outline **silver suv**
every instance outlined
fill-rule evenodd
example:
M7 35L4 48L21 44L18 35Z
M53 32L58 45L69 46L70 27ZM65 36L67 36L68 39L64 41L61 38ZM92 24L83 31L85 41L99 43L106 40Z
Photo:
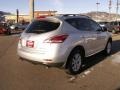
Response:
M39 62L46 65L54 65L63 64L61 65L68 69L68 71L72 74L77 74L80 72L82 64L84 57L88 57L93 55L104 50L105 54L110 54L111 52L112 39L110 33L106 31L107 30L101 28L99 24L94 21L90 18L86 16L82 15L74 15L66 14L68 15L63 15L47 17L40 17L34 20L23 33L22 33L18 43L18 47L17 52L18 50L18 55L22 58L26 60L35 61Z

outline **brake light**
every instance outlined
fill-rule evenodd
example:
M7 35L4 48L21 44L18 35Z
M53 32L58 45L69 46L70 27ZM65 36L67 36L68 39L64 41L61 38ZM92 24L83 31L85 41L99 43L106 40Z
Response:
M68 35L56 35L58 36L54 36L50 38L45 40L44 43L62 43L67 39Z
M37 19L41 19L46 18L46 16L38 16Z

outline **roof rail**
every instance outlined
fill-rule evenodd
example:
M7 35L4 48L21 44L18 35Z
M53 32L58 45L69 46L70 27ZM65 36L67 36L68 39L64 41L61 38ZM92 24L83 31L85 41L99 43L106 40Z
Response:
M79 16L79 14L59 14L56 16L65 16L63 17L72 16Z
M83 16L88 18L92 18L86 15L78 14L59 14L59 15L64 17L71 16Z
M79 14L63 14L63 16L79 16Z
M86 15L80 14L78 14L81 16L87 17L88 18L92 18Z

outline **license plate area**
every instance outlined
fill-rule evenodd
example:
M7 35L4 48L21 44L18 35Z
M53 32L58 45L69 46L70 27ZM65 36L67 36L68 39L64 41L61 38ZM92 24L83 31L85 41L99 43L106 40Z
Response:
M28 40L26 42L26 47L33 48L34 48L34 41Z

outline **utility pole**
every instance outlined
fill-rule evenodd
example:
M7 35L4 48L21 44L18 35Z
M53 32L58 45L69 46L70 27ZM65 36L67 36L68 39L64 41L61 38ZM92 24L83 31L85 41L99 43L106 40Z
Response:
M118 14L119 6L119 0L117 0L116 7L116 22L118 18Z
M29 0L30 4L30 20L31 22L34 18L34 0Z
M19 11L20 10L16 9L16 20L17 24L19 21Z
M109 10L109 21L111 21L111 12L112 6L112 2L113 1L109 0L109 8L108 6Z
M96 6L97 4L97 14L96 12L97 16L97 21L98 19L98 9L100 4L97 0Z

